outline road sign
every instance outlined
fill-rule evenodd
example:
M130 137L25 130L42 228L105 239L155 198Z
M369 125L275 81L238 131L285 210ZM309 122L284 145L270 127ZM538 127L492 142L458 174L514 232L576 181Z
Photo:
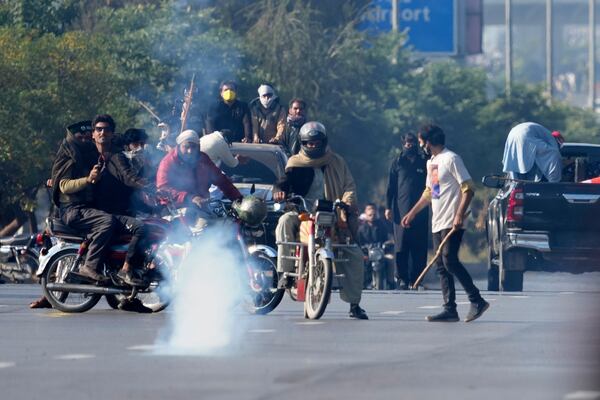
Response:
M407 45L412 46L416 52L432 54L451 55L457 53L457 15L456 0L396 0L398 8L396 17L400 31L406 30L408 37ZM392 4L394 0L374 0L367 9L359 25L360 29L366 30L370 33L390 32L392 28L393 8Z

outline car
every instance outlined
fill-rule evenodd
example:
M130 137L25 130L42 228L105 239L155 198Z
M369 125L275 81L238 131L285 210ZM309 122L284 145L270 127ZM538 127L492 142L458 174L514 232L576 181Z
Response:
M233 143L230 148L233 154L241 156L247 159L234 168L222 164L221 168L243 195L249 195L253 189L255 195L267 201L268 213L265 221L266 233L265 244L275 247L275 229L279 218L283 212L278 210L273 201L273 190L276 183L284 177L288 158L282 146L271 144Z

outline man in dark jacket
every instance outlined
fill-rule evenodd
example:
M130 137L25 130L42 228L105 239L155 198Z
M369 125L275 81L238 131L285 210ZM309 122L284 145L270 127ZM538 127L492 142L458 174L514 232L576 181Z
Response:
M220 131L227 129L233 132L232 142L252 142L252 132L250 111L247 104L237 99L237 85L231 81L226 81L221 83L220 88L220 98L218 102L212 106L208 113L206 120L206 133L209 134L215 131Z
M299 137L299 130L306 121L306 102L299 98L295 98L290 101L284 134L280 143L289 155L294 155L299 153L301 144Z
M403 144L402 153L393 162L390 168L387 191L387 208L385 212L386 219L393 221L396 256L397 275L400 281L398 289L408 289L415 281L426 265L428 236L428 213L427 209L420 212L412 223L412 228L408 230L401 226L402 217L409 211L420 198L425 186L425 182L427 174L425 157L419 153L416 136L408 132L402 138Z
M249 106L251 114L253 138L253 143L277 143L281 142L284 133L286 117L286 112L272 86L263 83L258 89L259 96L250 102Z

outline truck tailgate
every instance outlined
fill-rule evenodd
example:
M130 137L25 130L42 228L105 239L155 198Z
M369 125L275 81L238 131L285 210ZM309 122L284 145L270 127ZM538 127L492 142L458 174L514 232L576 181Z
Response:
M600 232L600 185L571 183L524 183L523 188L523 218L520 225L523 230L532 231L546 231L550 233L551 247L591 248L600 246Z

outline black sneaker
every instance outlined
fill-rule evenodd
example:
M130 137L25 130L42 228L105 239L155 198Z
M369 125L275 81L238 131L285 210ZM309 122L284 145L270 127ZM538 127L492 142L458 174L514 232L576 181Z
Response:
M122 281L127 284L131 286L143 286L144 284L143 280L140 279L134 276L133 272L130 270L126 272L122 270L121 270L117 273L117 277Z
M72 272L74 274L92 281L98 282L100 284L110 283L110 278L106 277L107 276L102 275L92 268L88 266L83 266L79 268L78 272Z
M142 313L153 313L152 308L146 307L139 299L135 298L132 300L124 299L118 304L118 309L125 311L135 312Z
M351 304L349 313L349 317L357 319L368 320L368 317L364 309L363 309L357 304Z
M434 322L458 322L459 320L458 312L445 309L443 311L438 314L426 317L427 321Z
M480 317L489 307L489 303L482 299L481 300L481 301L477 303L472 303L468 314L464 321L466 322L470 322Z

